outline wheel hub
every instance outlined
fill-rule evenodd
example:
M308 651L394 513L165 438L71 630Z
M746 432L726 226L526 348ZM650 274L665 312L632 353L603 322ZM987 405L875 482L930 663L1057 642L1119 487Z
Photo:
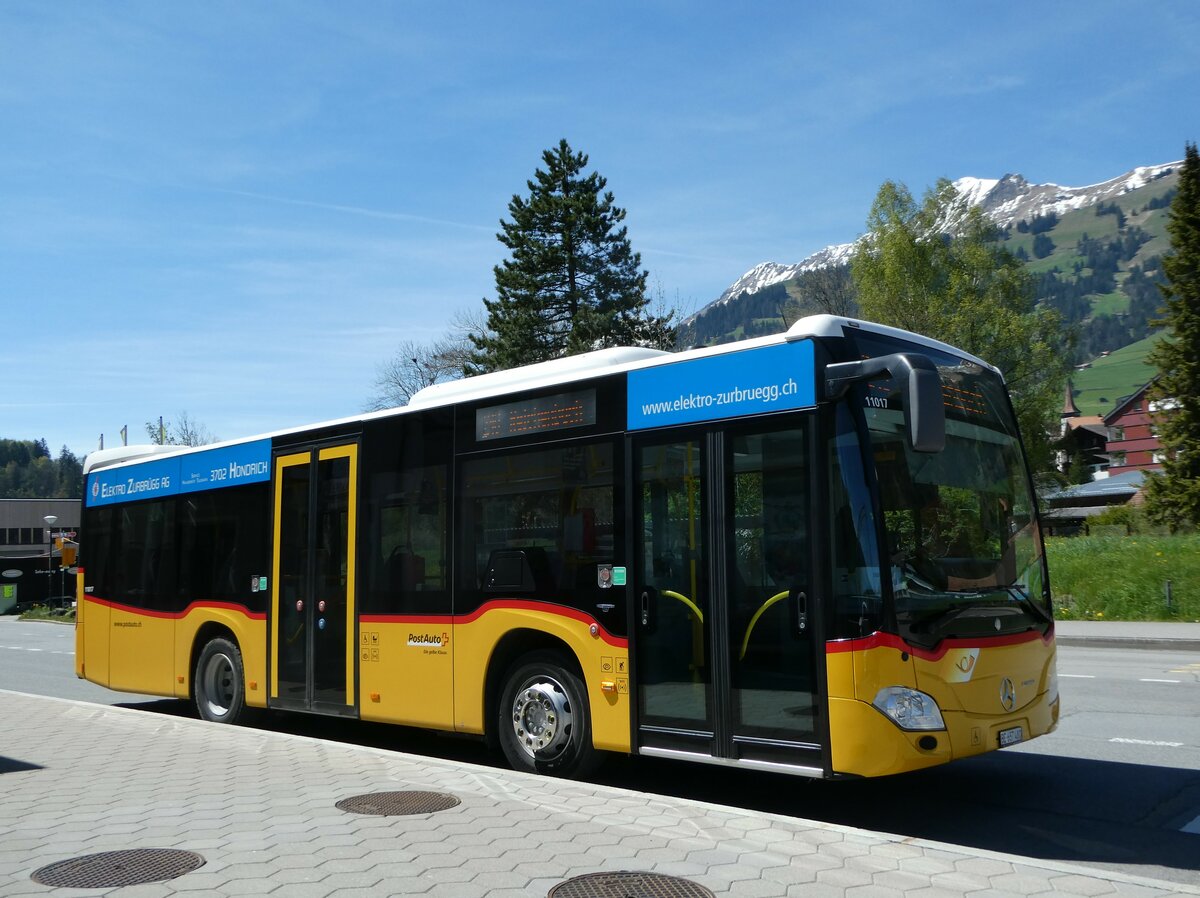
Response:
M527 682L516 694L513 705L512 721L517 741L529 756L543 758L556 755L566 746L573 723L573 716L567 696L562 686L550 678L540 677Z
M216 654L209 659L205 667L203 681L203 696L210 711L216 718L227 714L232 704L234 692L233 673L233 666L229 658L222 654Z

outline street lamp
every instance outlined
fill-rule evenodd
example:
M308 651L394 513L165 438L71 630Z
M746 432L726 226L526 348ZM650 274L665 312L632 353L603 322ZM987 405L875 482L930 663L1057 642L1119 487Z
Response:
M52 528L58 519L57 515L46 515L43 519L47 525L48 555L47 606L49 605L50 595L52 590L53 556L53 541Z

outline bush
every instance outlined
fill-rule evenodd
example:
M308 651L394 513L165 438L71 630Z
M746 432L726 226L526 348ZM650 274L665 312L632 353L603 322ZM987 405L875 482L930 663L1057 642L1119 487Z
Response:
M48 620L66 622L74 622L76 618L75 607L49 607L45 605L34 605L20 615L20 620Z
M1091 534L1098 535L1097 528L1112 527L1122 527L1125 534L1154 534L1165 535L1167 531L1150 520L1143 506L1124 504L1112 506L1103 513L1088 520L1088 529Z

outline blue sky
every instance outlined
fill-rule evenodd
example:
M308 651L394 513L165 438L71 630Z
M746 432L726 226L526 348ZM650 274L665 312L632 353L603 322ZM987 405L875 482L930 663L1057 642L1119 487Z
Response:
M493 295L492 269L504 256L495 234L512 193L524 192L543 151L565 136L609 182L656 291L686 311L696 311L759 261L796 262L823 246L856 238L881 181L900 180L918 194L940 177L1022 175L1076 187L1182 157L1185 142L1200 138L1200 5L1190 2L884 3L311 3L9 2L0 6L0 437L37 439L81 453L117 442L122 424L141 439L144 421L185 412L223 440L353 414L366 406L377 370L403 339L432 340L445 333L451 315Z

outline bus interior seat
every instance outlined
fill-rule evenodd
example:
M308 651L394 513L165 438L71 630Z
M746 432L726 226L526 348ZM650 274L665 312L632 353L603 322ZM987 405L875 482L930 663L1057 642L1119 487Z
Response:
M516 548L496 549L491 552L483 582L484 591L490 593L517 593L547 595L553 594L556 582L552 569L552 557L543 547L530 546Z
M409 592L414 590L425 581L425 561L423 557L402 546L397 546L392 552L386 563L386 581L391 592Z

